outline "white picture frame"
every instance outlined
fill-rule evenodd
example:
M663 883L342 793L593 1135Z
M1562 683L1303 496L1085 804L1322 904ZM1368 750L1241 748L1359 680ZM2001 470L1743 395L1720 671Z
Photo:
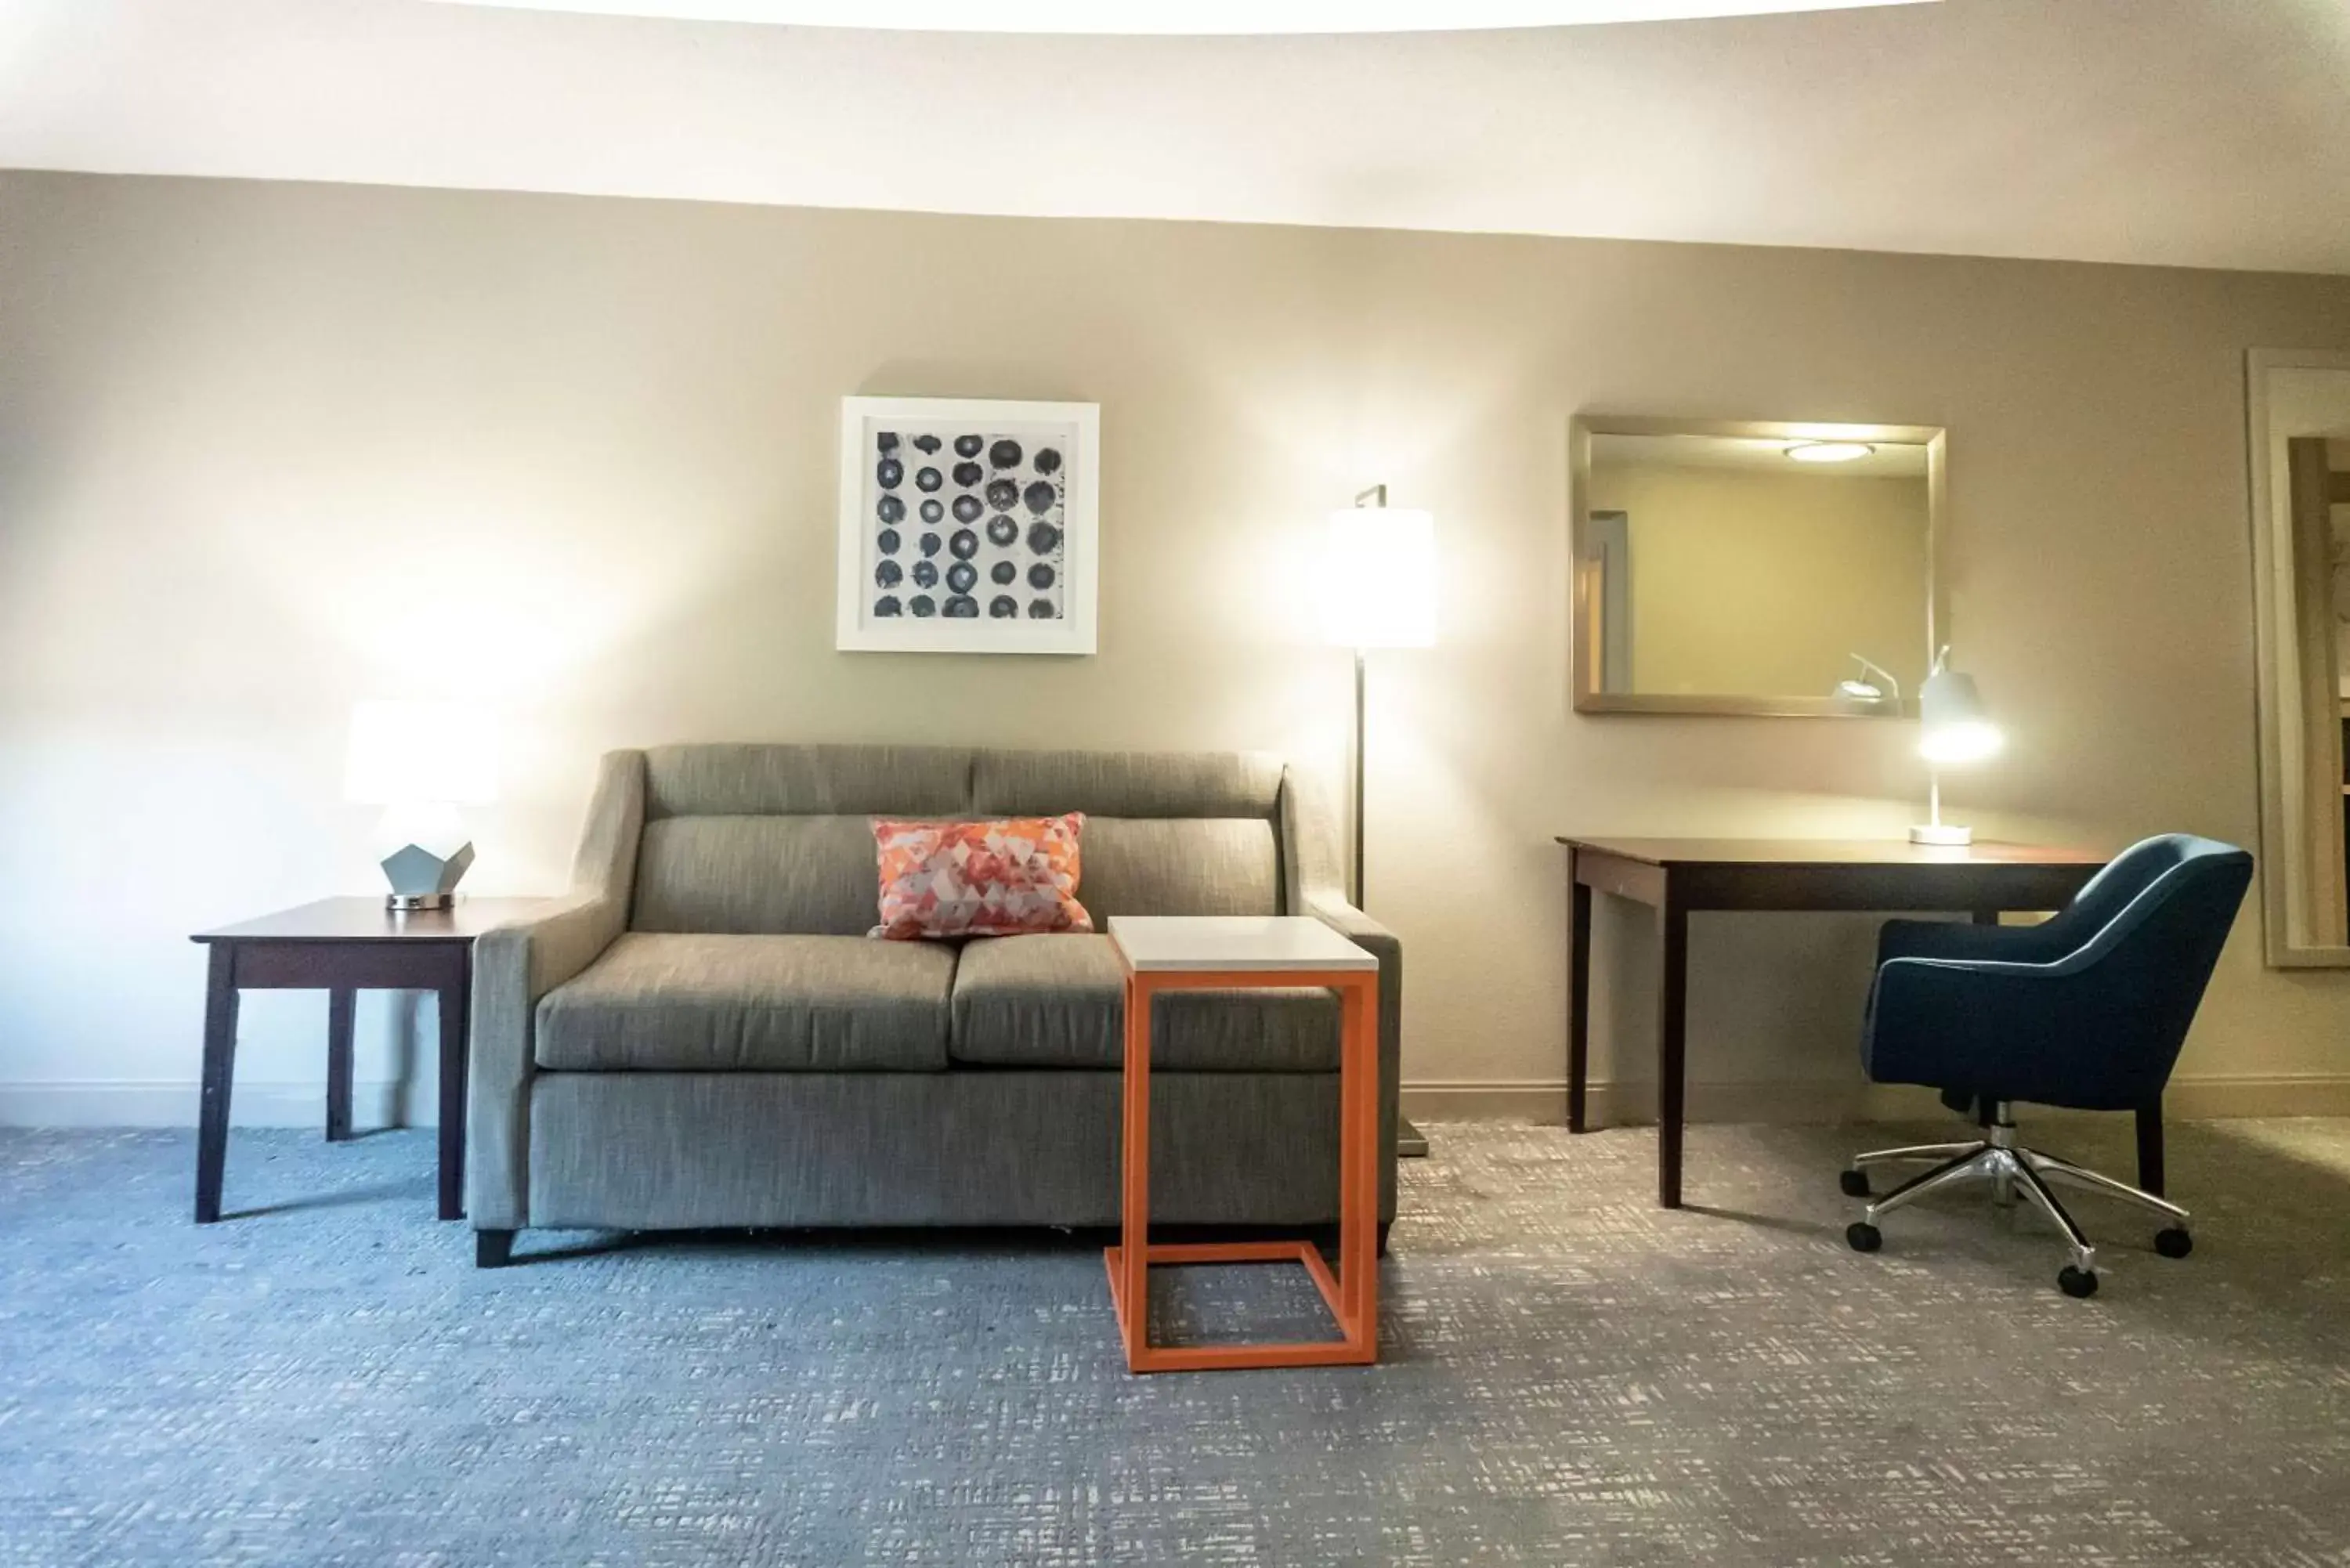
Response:
M837 570L837 649L842 650L984 654L1089 655L1096 653L1098 570L1098 405L1094 403L854 396L842 399Z

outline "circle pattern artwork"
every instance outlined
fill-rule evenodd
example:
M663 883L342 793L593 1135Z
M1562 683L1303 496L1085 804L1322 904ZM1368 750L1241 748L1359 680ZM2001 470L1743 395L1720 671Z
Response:
M1014 422L1008 427L899 423L894 431L871 431L862 457L872 485L866 493L865 555L874 588L868 613L874 618L1051 622L1067 616L1070 430L1066 424ZM988 596L978 594L983 583L994 585Z

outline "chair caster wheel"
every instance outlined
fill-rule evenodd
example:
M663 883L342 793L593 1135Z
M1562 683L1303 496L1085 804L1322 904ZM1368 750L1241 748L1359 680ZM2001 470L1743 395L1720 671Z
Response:
M1869 1179L1866 1172L1858 1169L1846 1169L1840 1174L1839 1179L1841 1189L1845 1195L1856 1198L1866 1198L1871 1196Z
M1877 1251L1882 1245L1881 1232L1875 1225L1863 1221L1855 1221L1846 1228L1846 1236L1848 1244L1854 1251L1866 1253Z
M2082 1270L2067 1264L2058 1274L2059 1288L2067 1295L2076 1299L2085 1299L2095 1294L2098 1287L2098 1277L2094 1272Z
M2193 1244L2191 1234L2184 1227L2170 1227L2158 1231L2154 1239L2156 1251L2165 1258L2178 1259L2185 1258L2191 1252Z

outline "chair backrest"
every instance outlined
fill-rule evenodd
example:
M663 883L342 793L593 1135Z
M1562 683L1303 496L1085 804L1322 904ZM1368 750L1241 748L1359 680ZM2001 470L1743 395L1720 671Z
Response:
M2120 1047L2098 1067L2101 1091L2128 1104L2148 1103L2166 1084L2240 908L2253 872L2252 856L2233 845L2187 835L2170 835L2147 839L2125 851L2095 877L2054 921L2077 929L2078 948L2058 966L2092 977L2101 1014L2122 1038Z
M870 823L875 816L936 818L1087 813L1078 896L1098 923L1113 914L1269 914L1282 912L1281 763L1261 754L1043 752L861 745L679 745L646 752L646 806L630 924L634 930L863 935L877 920L878 866Z

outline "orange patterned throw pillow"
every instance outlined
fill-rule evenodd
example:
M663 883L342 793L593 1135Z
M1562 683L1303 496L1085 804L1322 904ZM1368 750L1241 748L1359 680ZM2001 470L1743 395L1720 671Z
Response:
M1046 932L1091 932L1094 923L1076 898L1080 869L1079 839L1085 815L1072 813L1061 816L952 822L874 821L879 857L880 923L870 934L894 940Z

